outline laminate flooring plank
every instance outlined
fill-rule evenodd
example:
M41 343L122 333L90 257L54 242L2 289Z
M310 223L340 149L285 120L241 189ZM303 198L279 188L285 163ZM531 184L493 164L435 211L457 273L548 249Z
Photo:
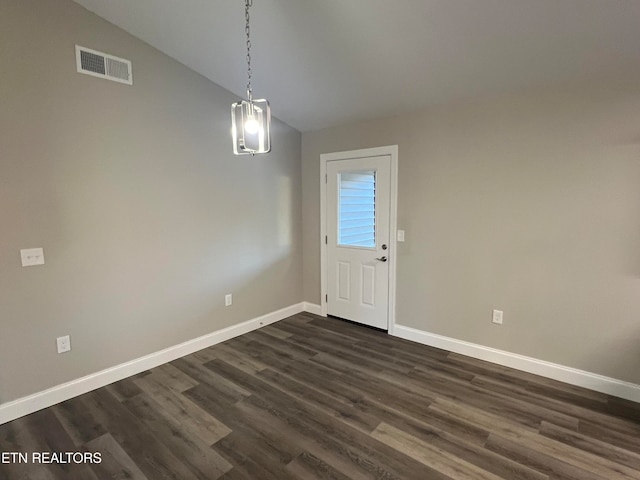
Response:
M27 454L26 463L21 459L16 459L0 465L0 479L5 480L56 480L55 473L45 465L32 465L31 462L32 445L33 443L29 436L28 424L24 417L6 424L0 425L0 452L14 452L22 455Z
M32 431L32 438L37 438L37 443L40 448L32 451L58 453L73 452L77 451L71 438L67 433L52 410L42 410L25 417L30 424L28 428ZM96 479L95 475L87 463L52 463L51 468L57 478L67 480L87 480Z
M543 420L559 425L576 430L578 426L578 419L572 416L536 405L528 402L484 388L479 387L471 383L460 383L449 378L445 378L435 373L431 374L417 370L401 380L419 391L424 390L426 394L430 394L475 406L498 415L527 425L534 428L538 427Z
M549 385L554 386L561 383L530 373L516 370L505 366L456 353L450 352L446 357L446 362L477 374L504 381L504 382L522 386L526 388L530 382L542 382L543 385Z
M282 340L277 339L264 334L258 336L257 332L251 332L244 337L247 341L246 345L251 349L259 350L261 354L267 354L285 363L289 363L301 360L304 360L318 353L300 346L296 349L290 348L288 344ZM284 349L278 341L285 345Z
M340 342L316 338L312 339L308 338L295 337L296 342L307 346L311 346L315 345L319 352L325 353L349 362L357 368L366 372L376 373L383 370L387 370L405 374L412 370L414 366L406 362L363 349L354 345L344 344Z
M304 360L315 355L319 352L317 344L312 348L307 347L300 342L292 342L270 336L260 330L256 330L246 335L248 339L258 341L259 343L268 345L273 348L290 354L291 356L300 360Z
M586 436L600 440L617 447L625 449L636 453L640 453L640 436L629 432L621 432L615 428L609 428L605 425L585 420L579 420L578 432Z
M233 430L242 432L248 437L252 432L254 437L260 437L279 453L278 458L288 461L300 455L308 444L307 440L301 436L286 423L270 415L265 415L263 410L255 407L249 400L240 402L234 406L234 411L243 418L246 428Z
M429 408L427 414L416 416L401 412L383 404L368 399L364 399L354 405L357 409L374 416L384 422L404 430L413 435L420 437L429 437L437 434L441 431L445 431L464 442L481 446L486 442L490 430L481 428L471 423L453 416Z
M408 455L420 462L452 478L474 480L504 480L503 478L480 468L454 455L448 453L403 431L383 423L373 432L372 436L397 450L407 452Z
M77 448L56 417L50 409L45 409L21 418L14 422L8 435L2 439L2 446L9 444L11 449L6 451L26 453L29 463L15 466L13 475L21 472L25 476L16 478L50 478L64 480L97 480L96 476L86 463L75 463L63 457L61 460L43 460L41 455L45 453L50 454L63 454L67 452L78 452Z
M306 384L313 388L320 389L328 395L343 403L352 404L356 403L363 399L365 395L362 391L350 385L344 377L331 369L312 361L306 361L287 365L281 368L277 366L269 367L272 370L280 372L298 381Z
M625 418L634 422L640 425L640 404L629 400L608 396L608 413L621 418Z
M301 400L320 409L326 413L339 419L345 423L368 433L375 429L380 422L380 420L357 409L351 405L336 400L332 397L318 390L309 387L291 378L269 369L267 369L259 373L258 377L268 382L272 385Z
M216 479L232 468L231 464L209 447L213 442L193 434L184 428L184 424L168 415L161 415L163 407L144 394L125 402L125 406L135 415L144 422L155 435L159 439L173 452L180 457L187 468L200 480ZM215 442L230 434L231 430L225 427L226 431L224 436L216 437Z
M353 405L355 409L378 421L385 421L395 424L400 421L403 425L413 424L422 429L433 427L452 432L459 437L478 444L483 444L488 435L488 431L480 429L470 424L444 414L429 409L429 403L424 403L422 398L417 399L418 408L406 409L406 404L399 405L388 397L394 399L398 397L392 392L387 395L367 395L356 388L352 380L345 377L332 375L332 371L324 367L314 365L313 362L306 362L298 367L294 366L289 366L282 372L299 382L306 384L312 389L319 388L338 400L348 405ZM318 371L312 371L313 367ZM396 410L394 406L401 409Z
M232 361L226 358L221 358L224 362L237 368L249 374L255 374L267 367L272 368L285 369L292 365L298 365L302 363L306 363L306 360L291 361L291 359L283 359L280 352L276 352L271 348L258 343L254 341L248 342L235 342L234 347L226 346L230 349L232 348L239 357L244 360L250 359L259 363L260 367L252 369L248 368L244 368L235 361Z
M92 464L91 468L100 480L117 479L142 480L149 480L125 451L110 434L106 434L91 441L86 444L86 450L90 452L100 453L101 462Z
M225 424L236 434L242 434L247 437L253 436L261 441L271 445L280 452L278 456L293 458L301 453L305 439L298 436L296 432L292 431L287 424L264 414L261 410L257 409L245 401L230 404L209 394L205 385L198 385L184 394L205 410Z
M297 361L291 355L282 352L260 343L246 338L236 337L228 346L232 348L246 357L265 365L274 366L286 366ZM251 372L247 369L236 367L251 374L256 372Z
M268 366L261 361L249 355L244 353L238 349L235 349L225 344L223 344L216 347L217 358L218 358L250 374L254 374L262 370Z
M547 476L494 454L484 449L483 446L489 435L488 431L448 415L435 412L432 418L424 419L420 421L411 416L401 414L382 405L364 401L355 406L381 419L385 423L452 454L468 461L481 468L494 473L510 480L546 480Z
M157 409L166 417L175 419L187 431L191 433L196 437L202 439L207 445L211 445L231 432L229 428L217 419L209 414L183 395L176 394L167 386L159 382L151 375L141 379L137 379L136 383L157 405Z
M446 357L449 353L448 351L426 346L396 337L393 337L382 331L354 325L343 321L331 318L316 318L309 323L314 326L358 339L379 343L382 347L386 346L398 349L402 351L413 352L419 355L423 355L430 354L439 357Z
M537 434L525 432L521 432L511 435L505 438L515 443L525 444L531 449L546 454L551 457L557 458L561 458L564 462L580 468L584 468L604 478L613 478L623 480L640 480L640 471L633 469L609 459L602 457L550 438Z
M292 334L280 329L273 325L269 325L259 330L266 334L267 334L280 339L285 339L289 338Z
M136 464L141 471L150 479L157 480L171 479L176 480L199 480L170 449L157 439L155 435L147 428L145 424L104 388L85 394L85 400L94 416L100 421Z
M577 393L554 387L540 384L540 383L530 381L526 387L526 391L530 393L538 394L549 399L582 407L589 410L606 414L610 414L611 409L609 404L608 397L604 394L596 393L598 394Z
M422 438L423 441L430 443L433 447L437 447L441 451L446 452L453 458L462 459L466 462L480 469L494 474L501 478L512 480L548 480L548 476L536 470L504 457L489 450L471 443L467 443L445 432L441 432L436 438ZM414 435L418 439L422 437Z
M205 348L193 353L193 354L186 356L202 364L217 358L217 346L213 346L211 347Z
M123 401L133 397L141 393L141 390L135 384L131 378L127 378L120 381L111 384L106 387L119 401Z
M303 415L293 415L285 408L278 404L270 403L258 396L251 396L243 402L249 402L269 415L273 416L285 422L305 440L305 451L312 454L337 470L342 472L354 480L359 480L383 478L391 480L427 479L440 480L451 480L446 477L442 477L439 473L423 469L420 465L413 464L409 458L401 460L400 474L392 473L389 469L382 466L385 462L385 450L376 450L375 458L361 450L361 444L352 440L345 440L342 436L328 435L326 426L318 426L316 422L309 421L310 417Z
M500 455L545 474L548 475L550 480L617 480L617 477L603 477L587 469L587 466L575 466L566 462L560 457L555 457L539 451L525 444L507 439L495 434L491 434L485 446L488 449Z
M331 448L336 444L316 438L316 433L305 427L301 427L298 420L289 416L281 416L278 410L273 410L267 405L250 397L234 405L226 405L218 402L206 395L201 396L202 384L187 393L193 400L232 427L235 433L251 436L258 434L264 437L263 441L275 447L281 451L281 456L289 455L295 457L306 451L312 452L326 462L350 472L350 477L354 480L365 480L372 477L354 469L351 456L345 455L343 448L337 449ZM237 475L246 475L238 470Z
M485 411L483 409L443 398L438 398L430 405L430 409L443 415L448 415L463 422L467 422L472 425L489 433L495 433L505 437L516 436L522 433L538 433L538 428L531 427L508 418L504 418L497 414Z
M482 376L478 376L471 382L475 385L496 393L560 413L579 420L586 420L600 423L608 428L617 428L638 434L640 436L640 423L636 424L626 419L613 416L607 413L603 407L595 408L588 408L583 401L575 401L559 400L556 396L550 397L544 395L533 391ZM579 426L575 424L571 427L575 429Z
M411 354L404 354L400 353L399 356L405 361L413 364L415 369L420 371L437 373L437 374L457 380L468 382L473 380L478 374L450 364L446 360L438 359L437 360L427 356L424 356L420 358Z
M546 437L553 439L581 450L631 468L640 471L640 454L632 452L623 448L617 447L610 444L557 426L543 421L540 430L540 434Z
M424 411L435 398L433 394L422 392L418 393L404 385L390 382L380 377L380 371L373 375L351 367L350 363L338 358L322 353L312 358L315 363L334 369L343 375L350 385L359 389L368 396L402 411L412 412L417 415ZM391 378L395 378L392 374Z
M233 469L224 474L220 479L221 480L257 480L253 478L248 476L241 472L239 468L233 468Z
M71 399L51 407L52 412L54 413L76 446L80 446L102 436L108 432L104 427L91 413L84 401L84 395Z
M165 364L153 369L152 373L144 379L140 380L145 381L151 379L165 386L174 393L179 394L188 389L198 384L198 382L173 365L169 364Z
M482 445L488 436L488 431L480 429L468 423L461 421L448 415L436 412L428 408L428 404L423 404L422 399L418 400L420 409L405 410L405 405L400 406L403 413L389 406L386 396L377 397L380 401L372 400L373 395L367 397L360 391L354 388L353 381L341 376L332 375L332 371L324 367L314 365L312 362L306 362L298 366L290 365L282 371L288 376L313 390L317 388L330 394L330 396L347 405L353 405L356 411L366 414L367 418L390 422L395 425L399 422L405 426L411 424L422 430L436 428L451 432L463 439ZM371 421L371 426L376 422ZM348 419L345 423L351 423ZM393 399L396 397L392 392Z
M394 411L390 411L381 405L369 404L365 408L369 412L379 418L385 423L432 445L437 446L453 455L464 459L483 469L494 473L510 480L546 480L547 477L531 469L494 454L483 448L490 432L448 415L434 412L434 417L423 421L418 421L413 417L402 415Z
M247 391L221 377L214 372L188 356L171 362L171 364L201 384L207 385L216 391L217 395L232 403L236 402L249 395Z
M297 329L296 333L287 340L292 343L303 343L310 347L327 353L327 347L332 348L337 348L343 351L350 352L363 356L368 360L376 361L386 368L396 368L401 371L407 371L414 367L415 363L412 358L409 362L396 351L391 350L373 342L337 334L333 332L314 327L313 325L306 325L305 328Z
M300 411L292 398L257 379L253 379L239 371L234 372L232 367L227 366L229 378L242 382L244 388L253 388L254 394L243 401L242 404L250 404L263 411L265 416L269 415L284 423L303 439L303 445L308 449L331 465L338 465L341 470L346 471L355 479L364 479L387 474L375 464L355 451L331 438L320 435L308 422L309 418L313 418L316 413L303 415L307 410ZM268 394L270 402L266 403L257 395L257 391ZM217 369L222 369L223 365L218 365Z
M294 459L288 456L283 457L278 449L274 448L270 443L262 441L257 437L243 434L238 432L234 432L214 445L214 449L222 454L233 463L235 469L239 469L253 478L280 480L296 480L294 476L285 469L286 465Z
M371 478L367 471L362 471L354 467L354 461L358 459L349 455L342 446L329 439L318 438L315 432L311 430L294 417L281 415L279 410L274 410L267 404L252 396L234 405L223 405L208 398L198 398L198 392L200 386L187 393L197 402L202 402L201 405L233 427L234 432L243 432L247 436L253 435L265 443L280 450L280 459L287 456L296 457L305 451L310 452L327 463L337 468L350 472L350 477L354 480L365 480Z
M295 324L306 324L313 320L325 318L310 313L308 312L301 312L297 314L290 317L291 321L290 323Z
M371 437L337 420L314 407L301 402L281 391L256 378L222 363L224 362L210 362L206 365L227 376L230 380L240 383L244 388L251 389L254 394L244 401L251 402L267 402L271 412L279 412L280 418L294 418L300 422L298 425L306 428L308 433L315 430L317 437L326 441L330 438L346 447L348 452L359 460L359 465L368 467L373 475L386 475L390 478L428 478L436 473L431 469L421 469L415 461L412 469L406 467L412 463L406 456L390 448L385 448L378 442L373 442Z
M550 400L565 400L572 405L576 406L590 400L596 408L601 409L603 404L609 404L614 397L584 388L564 383L537 375L465 356L451 352L448 357L449 361L481 376L506 385L510 385L532 393L538 393L546 397Z
M324 337L338 339L355 343L358 339L350 335L332 330L323 329L318 327L310 322L302 325L289 322L281 322L276 325L279 329L289 333L303 338L309 336L315 338L322 338Z
M36 466L23 463L8 463L0 466L0 479L5 480L58 480L51 468L47 465L40 465Z
M303 452L293 461L286 466L287 470L293 473L296 478L307 480L350 480L350 478L322 460L307 452Z

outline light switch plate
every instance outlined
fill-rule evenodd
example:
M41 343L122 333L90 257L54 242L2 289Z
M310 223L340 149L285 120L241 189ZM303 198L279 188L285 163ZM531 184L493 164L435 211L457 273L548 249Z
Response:
M405 231L403 230L397 230L397 241L400 242L404 242L405 240Z
M56 339L57 343L57 350L58 354L67 352L71 350L70 337L70 336L66 335L68 336L59 337Z
M23 267L41 265L45 264L43 248L32 248L28 249L20 249L22 265Z

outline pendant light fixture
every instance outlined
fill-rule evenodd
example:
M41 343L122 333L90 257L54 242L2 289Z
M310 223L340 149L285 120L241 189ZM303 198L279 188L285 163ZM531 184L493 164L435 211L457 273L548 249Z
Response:
M253 99L251 83L252 76L251 61L250 18L249 10L254 0L245 0L245 27L247 56L247 99L232 104L232 130L234 155L251 155L270 152L270 109L269 102L265 99Z

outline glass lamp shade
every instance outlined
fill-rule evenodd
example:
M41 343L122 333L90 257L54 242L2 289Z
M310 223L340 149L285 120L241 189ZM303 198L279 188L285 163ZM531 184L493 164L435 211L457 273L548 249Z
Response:
M269 102L263 99L249 101L245 100L232 104L232 130L234 154L238 155L268 153L270 150L270 109Z

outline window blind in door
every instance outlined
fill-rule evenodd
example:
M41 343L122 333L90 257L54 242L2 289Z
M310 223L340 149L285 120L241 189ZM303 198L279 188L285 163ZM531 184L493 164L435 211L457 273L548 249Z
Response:
M375 247L376 243L375 236L375 198L376 178L375 171L353 171L340 173L339 180L338 244L344 246Z

